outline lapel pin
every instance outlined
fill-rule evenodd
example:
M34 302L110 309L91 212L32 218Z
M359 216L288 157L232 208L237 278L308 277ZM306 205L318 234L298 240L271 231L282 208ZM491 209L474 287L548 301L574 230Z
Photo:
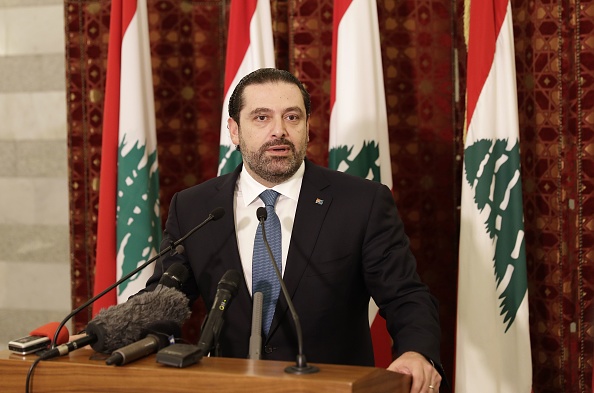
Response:
M323 199L317 198L316 199L315 203L319 205L323 205L324 201Z

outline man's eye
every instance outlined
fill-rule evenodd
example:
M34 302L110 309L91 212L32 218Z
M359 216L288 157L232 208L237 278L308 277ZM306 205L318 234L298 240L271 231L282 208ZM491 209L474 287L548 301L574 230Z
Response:
M299 119L300 118L296 115L289 115L288 114L287 119L291 121L295 121Z
M258 120L263 121L267 119L267 116L263 115L260 115L256 117L257 119Z

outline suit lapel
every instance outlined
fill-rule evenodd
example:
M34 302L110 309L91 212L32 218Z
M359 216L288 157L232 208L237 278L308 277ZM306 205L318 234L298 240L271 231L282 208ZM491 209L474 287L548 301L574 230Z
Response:
M243 285L240 286L239 291L231 306L233 308L232 312L236 313L240 312L244 314L242 320L251 321L252 300L246 284L237 242L234 214L234 196L237 179L242 169L241 163L230 175L225 177L215 188L216 190L213 196L207 203L211 210L221 205L225 210L225 214L221 219L224 225L219 225L217 230L212 232L213 238L213 244L221 244L226 245L219 251L224 265L224 272L230 269L234 269L241 273L243 280Z
M216 185L214 194L205 202L211 211L221 205L225 211L224 215L221 219L221 225L217 225L212 231L213 241L213 245L222 244L234 245L231 247L226 247L219 252L225 256L224 262L227 269L234 269L242 271L241 262L239 254L235 232L234 207L234 196L236 181L241 169L241 165L228 176L220 177L221 181Z
M294 224L291 236L291 240L288 252L285 272L283 278L290 296L293 297L311 257L314 249L327 212L332 202L332 196L328 181L319 168L306 159L306 166L296 211ZM289 308L281 292L272 324L270 336L272 335Z

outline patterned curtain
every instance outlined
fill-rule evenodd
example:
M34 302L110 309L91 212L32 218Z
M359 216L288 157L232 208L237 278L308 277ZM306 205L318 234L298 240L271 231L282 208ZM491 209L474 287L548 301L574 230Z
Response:
M512 0L517 68L530 303L535 392L590 392L592 375L592 297L594 281L592 244L594 225L594 117L594 44L592 40L594 5L591 1L556 2ZM382 48L395 197L418 262L419 273L440 301L443 363L452 379L455 329L460 182L464 108L465 48L463 40L463 0L377 0ZM160 170L162 218L166 216L174 192L216 176L229 0L148 0ZM110 2L105 0L65 0L66 27L72 278L72 307L76 308L92 296L104 89ZM271 0L277 66L292 71L305 83L312 96L311 133L307 156L318 164L327 165L333 0ZM197 337L205 310L199 303L183 334L188 338ZM91 315L85 311L74 317L76 329L83 329Z

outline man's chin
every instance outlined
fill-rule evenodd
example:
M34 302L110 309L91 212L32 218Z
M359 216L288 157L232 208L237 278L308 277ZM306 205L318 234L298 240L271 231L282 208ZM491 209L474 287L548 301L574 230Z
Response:
M295 174L299 167L299 165L295 165L294 161L290 161L286 160L281 162L268 163L265 167L266 169L262 171L258 174L262 178L272 182L279 183L284 181L288 179Z
M267 172L281 174L285 172L291 168L295 161L294 155L279 156L277 155L269 156L271 155L265 155L260 161L259 166L263 168L267 168Z

